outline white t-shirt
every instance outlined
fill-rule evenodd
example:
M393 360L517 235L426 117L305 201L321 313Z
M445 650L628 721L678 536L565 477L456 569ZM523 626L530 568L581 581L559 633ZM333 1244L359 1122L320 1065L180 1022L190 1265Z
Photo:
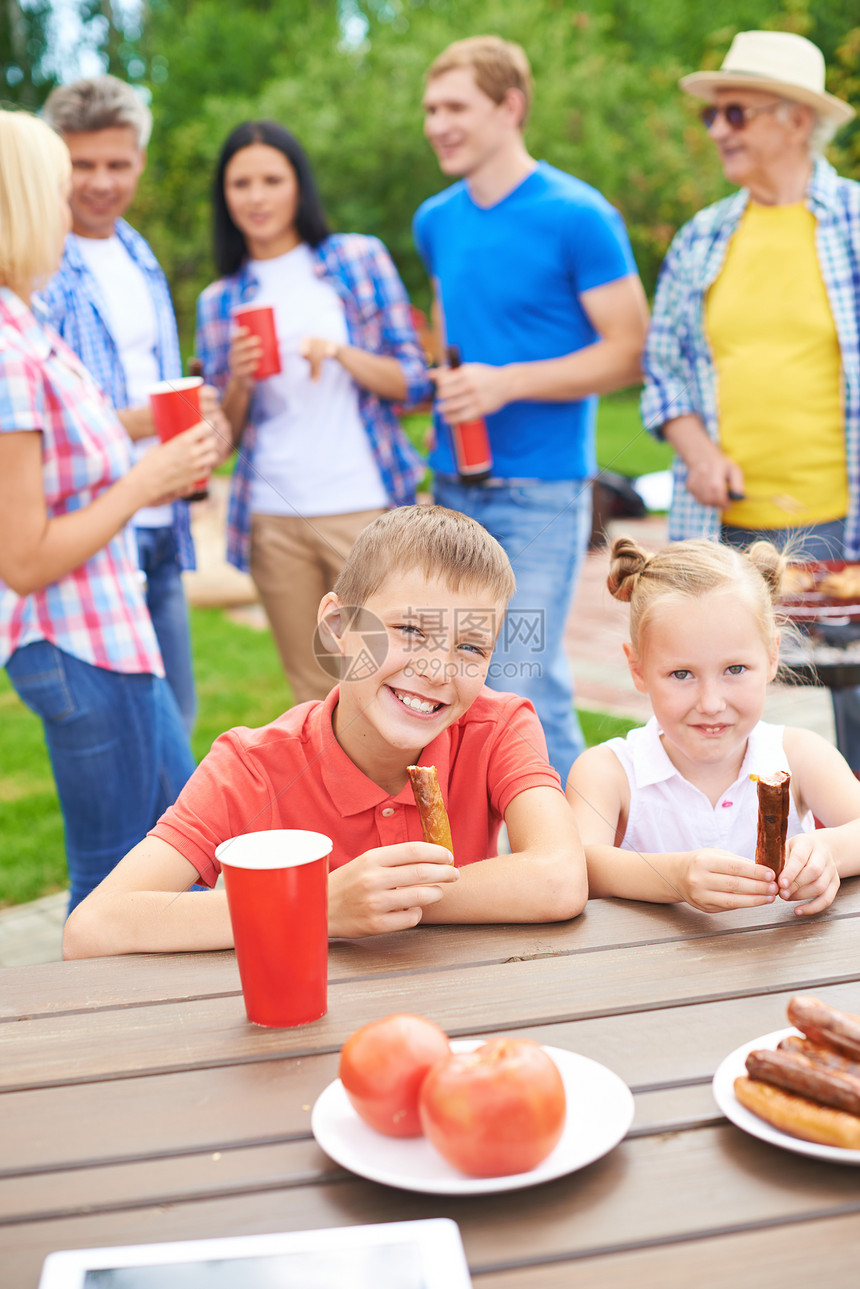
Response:
M299 355L299 341L308 336L346 343L348 338L343 304L332 286L315 275L310 249L304 243L283 255L250 264L261 285L256 302L274 306L282 372L258 384L258 406L263 414L259 425L250 500L252 513L311 516L341 514L387 507L388 500L359 411L358 390L351 377L335 359L324 360L318 382L311 382L309 363Z
M148 389L161 380L157 354L158 330L155 309L144 274L116 235L106 238L85 238L73 234L77 249L98 284L102 300L107 311L107 322L121 358L130 406L148 403ZM172 508L165 506L141 508L132 518L134 527L169 527L172 523ZM135 462L158 441L155 436L132 443L132 457Z
M644 727L634 729L624 738L609 739L605 745L613 751L625 771L630 787L630 809L622 849L646 854L684 852L706 847L721 848L749 859L755 858L758 814L757 785L749 777L752 772L764 776L789 768L783 745L783 727L759 721L749 736L747 749L738 779L725 791L714 807L704 793L682 776L671 761L662 744L656 718L652 717ZM789 808L788 837L813 829L814 821L810 813L800 820L792 795Z

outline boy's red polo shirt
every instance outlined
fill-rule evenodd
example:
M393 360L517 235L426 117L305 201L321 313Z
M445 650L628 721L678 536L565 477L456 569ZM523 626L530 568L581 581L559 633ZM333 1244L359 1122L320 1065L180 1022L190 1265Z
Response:
M364 775L343 752L332 730L332 714L338 700L337 687L324 702L301 703L262 729L235 728L219 737L174 804L149 833L168 842L196 867L204 884L213 886L221 868L213 853L222 840L247 832L284 828L307 829L324 833L333 840L332 870L372 848L424 839L409 783L393 798ZM449 814L458 866L496 855L499 827L510 801L525 789L540 786L559 787L559 777L548 763L544 733L529 701L484 688L466 713L423 749L421 763L435 765Z

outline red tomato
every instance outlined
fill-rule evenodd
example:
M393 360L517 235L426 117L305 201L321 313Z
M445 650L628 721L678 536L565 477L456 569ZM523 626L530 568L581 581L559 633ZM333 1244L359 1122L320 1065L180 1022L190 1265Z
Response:
M448 1162L467 1174L481 1178L530 1171L552 1151L562 1134L567 1109L563 1081L555 1064L539 1045L528 1040L502 1038L492 1040L472 1052L454 1054L433 1067L423 1084L418 1105L424 1134Z
M377 1131L392 1137L416 1137L422 1135L417 1103L420 1089L429 1068L450 1053L449 1041L443 1030L432 1021L417 1015L394 1014L367 1024L351 1035L341 1049L339 1074L348 1098L358 1114Z

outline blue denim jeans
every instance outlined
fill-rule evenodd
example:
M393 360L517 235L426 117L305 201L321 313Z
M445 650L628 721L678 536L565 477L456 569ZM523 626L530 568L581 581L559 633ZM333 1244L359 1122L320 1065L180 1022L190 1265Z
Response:
M5 665L11 681L21 700L41 718L63 816L70 883L70 912L142 838L175 799L196 766L173 695L165 680L147 673L128 675L87 664L43 640L18 648Z
M737 548L747 547L758 539L768 540L781 551L790 541L793 545L789 556L794 562L843 559L844 519L839 519L801 528L771 529L762 530L723 526L720 538L727 544Z
M761 530L726 528L722 529L722 537L730 546L745 547L757 538L765 538L781 549L791 538L793 547L791 557L793 561L843 559L844 520L840 519L799 529ZM833 708L837 746L853 771L860 771L860 690L856 686L830 690ZM824 637L834 644L857 638L857 628L853 626L830 628Z
M584 748L582 732L573 705L572 673L564 647L565 627L591 528L591 491L587 480L508 482L500 486L471 485L438 475L433 489L436 502L475 518L499 541L510 558L518 585L490 665L488 684L497 690L517 693L533 702L546 736L550 760L565 784L571 765Z
M177 703L186 735L190 738L196 714L196 698L193 671L188 613L174 533L171 527L157 528L136 528L139 563L146 577L146 600L161 652L167 679Z

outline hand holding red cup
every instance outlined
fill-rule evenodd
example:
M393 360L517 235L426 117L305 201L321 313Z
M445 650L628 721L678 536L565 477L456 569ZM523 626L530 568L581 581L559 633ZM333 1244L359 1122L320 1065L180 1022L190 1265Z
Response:
M149 400L156 432L161 442L166 442L201 422L200 393L203 383L203 377L189 377L161 382L149 389ZM193 493L184 500L203 500L208 494L208 478L195 482Z
M248 305L235 310L233 314L234 321L240 326L245 328L253 335L259 338L262 344L262 354L253 375L254 380L262 380L281 372L280 354L276 331L274 310L271 306L261 305Z

